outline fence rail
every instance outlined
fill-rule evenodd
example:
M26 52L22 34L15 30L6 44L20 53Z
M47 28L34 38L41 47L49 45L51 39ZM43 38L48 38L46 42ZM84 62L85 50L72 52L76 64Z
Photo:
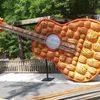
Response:
M42 73L46 72L45 66L46 66L45 60L41 60L36 59L32 60L0 60L0 72L4 71L7 72L38 72ZM53 63L50 61L48 61L48 63L49 69L48 69L50 73L58 72L58 71L55 67L54 63Z

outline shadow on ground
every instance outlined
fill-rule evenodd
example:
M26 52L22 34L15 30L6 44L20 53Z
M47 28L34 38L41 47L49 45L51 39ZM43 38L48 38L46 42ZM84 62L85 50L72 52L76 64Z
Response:
M44 88L48 88L53 85L54 85L54 83L48 84L38 83L30 82L24 83L26 82L16 82L18 83L13 83L5 86L6 89L10 87L11 88L13 89L9 91L8 92L9 95L4 98L7 99L11 99L17 97L15 96L19 96L23 98L25 96L29 94L31 94L35 96L39 96L41 94L40 91L43 90L45 92L43 89Z

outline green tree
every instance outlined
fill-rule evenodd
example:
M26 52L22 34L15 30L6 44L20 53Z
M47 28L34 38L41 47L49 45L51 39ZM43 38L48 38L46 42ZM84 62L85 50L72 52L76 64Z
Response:
M0 33L0 53L2 55L2 54L6 54L7 57L9 57L9 58L15 58L18 57L18 52L19 52L18 43L17 39L15 35L11 35L10 33L9 34L6 34L5 32ZM10 35L9 35L10 34Z
M0 15L2 17L4 17L5 21L8 23L12 24L14 21L26 19L39 17L44 16L51 15L59 17L63 17L73 19L80 17L82 17L89 14L96 14L96 13L100 14L100 0L1 0L0 3L0 10L1 8ZM0 53L7 53L7 56L8 54L10 58L13 57L18 57L19 55L20 48L18 48L18 46L20 43L18 40L18 36L14 35L8 34L8 32L2 32L4 33L0 33ZM24 50L23 49L26 58L30 58L31 56L31 41L27 39L22 39L22 40L24 47L23 46ZM33 30L33 28L27 27L25 28L28 28L26 29Z
M13 23L14 21L23 19L28 18L28 14L29 16L27 9L28 0L16 0L12 1L14 0L8 1L10 0L4 0L6 1L2 4L2 8L3 8L5 12L4 13L4 18L6 22L7 20L7 23ZM23 45L26 45L26 43L30 40L25 39L23 40L19 37L15 35L7 34L8 37L12 37L10 39L6 37L6 38L8 41L7 43L10 45L7 45L9 49L8 50L7 55L9 55L10 59L12 56L12 58L16 57L20 56L18 57L24 58L22 54L23 54L22 52L26 53L31 51L30 46L27 46L28 50L25 48L25 50L22 49L24 49ZM25 44L22 43L21 41L22 41L26 42ZM26 58L28 57L27 55ZM9 33L8 31L7 33ZM31 45L30 43L29 45ZM18 47L19 45L19 49Z

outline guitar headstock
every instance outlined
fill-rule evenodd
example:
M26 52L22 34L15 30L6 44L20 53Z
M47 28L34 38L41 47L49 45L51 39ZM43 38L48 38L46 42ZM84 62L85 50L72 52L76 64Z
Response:
M52 60L56 65L61 72L62 73L66 76L75 81L82 82L90 81L91 80L99 73L100 69L100 22L98 21L86 18L82 19L80 19L74 20L65 24L60 24L51 20L45 19L39 22L35 30L35 32L44 36L47 37L46 40L49 38L49 43L44 45L43 43L43 45L40 43L33 41L32 48L32 50L35 54L38 57ZM56 38L52 40L53 36L50 41L50 39L49 37L52 36L53 34ZM70 52L69 53L73 48L74 52ZM53 47L55 46L55 49L51 48ZM51 46L48 46L48 44L51 45ZM58 41L57 39L58 37ZM69 51L68 50L69 48Z

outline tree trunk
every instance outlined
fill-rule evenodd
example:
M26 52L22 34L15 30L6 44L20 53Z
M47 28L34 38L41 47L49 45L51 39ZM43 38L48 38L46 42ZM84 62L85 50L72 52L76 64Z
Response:
M24 52L24 51L23 38L20 36L18 36L19 48L19 55L20 59L25 59Z

